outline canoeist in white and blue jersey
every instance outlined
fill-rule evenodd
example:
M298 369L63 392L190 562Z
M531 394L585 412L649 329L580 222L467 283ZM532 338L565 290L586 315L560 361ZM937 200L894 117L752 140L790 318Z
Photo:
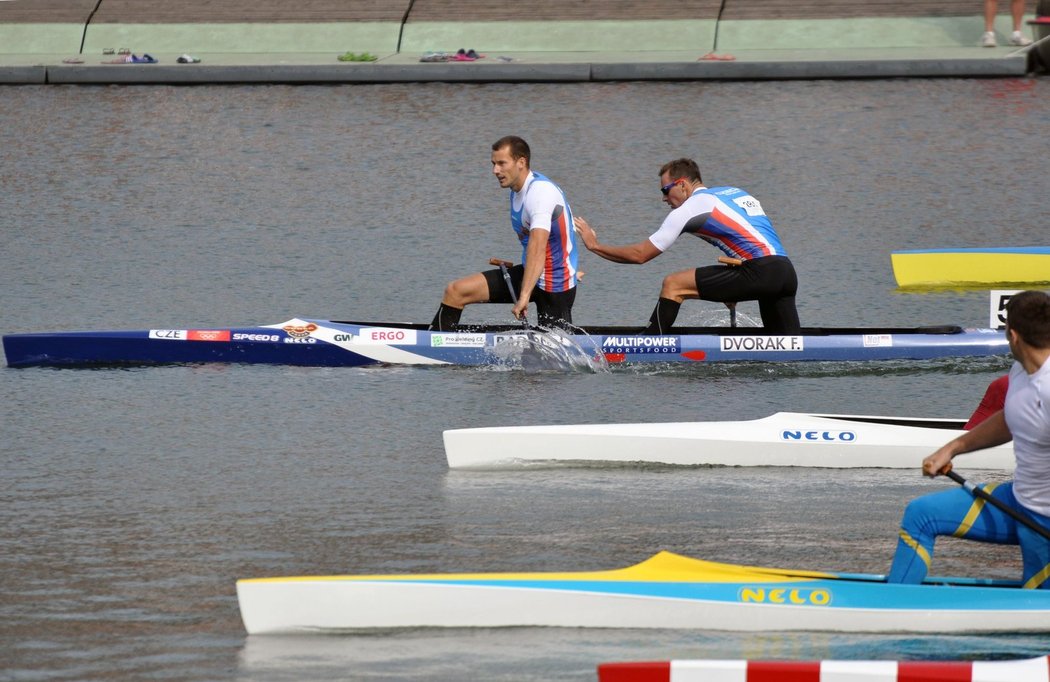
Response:
M758 300L764 330L772 334L798 334L800 327L795 301L798 283L796 272L775 230L758 200L742 189L727 186L708 188L703 183L696 161L684 158L666 163L659 171L664 202L673 207L659 229L646 240L627 246L612 246L599 243L595 232L583 218L576 218L575 223L587 248L605 259L620 263L645 263L664 252L684 233L693 234L721 249L726 254L722 265L705 266L673 273L664 278L659 300L648 325L641 333L668 334L685 299L699 299L726 303L728 307L739 301Z
M923 460L922 473L930 478L951 471L953 457L1013 441L1016 466L1012 482L977 485L998 502L1035 525L1050 531L1050 295L1035 291L1026 291L1011 297L1007 307L1006 333L1015 362L1010 370L1004 407L964 434L954 439ZM920 497L908 504L903 515L896 551L887 580L893 583L921 583L930 569L936 536L947 535L991 543L1020 545L1023 567L1022 584L1024 588L1050 589L1050 539L992 504L961 487Z
M430 326L431 331L455 331L464 307L470 303L513 303L512 316L524 320L530 300L536 302L538 323L543 326L564 326L572 322L571 312L576 292L578 251L571 209L562 190L548 178L530 169L530 146L520 137L506 136L492 144L492 170L502 188L509 188L511 224L522 246L522 262L507 269L517 298L512 295L500 269L481 272L453 281L446 286L440 307Z

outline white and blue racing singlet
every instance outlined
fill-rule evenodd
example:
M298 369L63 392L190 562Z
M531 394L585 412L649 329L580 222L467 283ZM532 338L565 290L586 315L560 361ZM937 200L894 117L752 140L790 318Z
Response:
M578 253L575 230L571 210L564 194L558 186L541 174L530 171L520 192L511 191L510 208L512 226L523 246L522 263L526 258L529 235L533 229L545 230L550 233L547 245L544 266L537 285L543 291L557 293L569 290L576 285Z
M682 205L670 212L658 230L649 237L650 242L662 252L667 250L682 233L691 233L718 247L729 256L746 260L774 255L787 256L786 251L759 201L743 190L735 187L698 188Z

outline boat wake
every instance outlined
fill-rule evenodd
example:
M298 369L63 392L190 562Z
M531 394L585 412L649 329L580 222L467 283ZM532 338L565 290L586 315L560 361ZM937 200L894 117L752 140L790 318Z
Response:
M527 372L563 372L580 371L596 373L609 371L609 365L603 353L591 353L570 336L570 333L589 337L583 329L575 328L568 331L559 328L531 327L518 333L509 334L496 345L493 351L503 367L519 367ZM598 347L598 343L591 346Z

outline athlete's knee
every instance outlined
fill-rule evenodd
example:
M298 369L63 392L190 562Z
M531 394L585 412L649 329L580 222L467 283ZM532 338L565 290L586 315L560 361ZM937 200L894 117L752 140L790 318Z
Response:
M473 278L468 277L459 279L448 283L444 290L442 301L447 304L462 308L465 305L482 301L484 298L478 290L476 285L472 280Z
M913 537L918 538L935 534L935 518L934 511L936 507L929 494L911 500L906 506L901 521L901 529Z
M688 298L696 298L700 295L696 289L695 282L686 283L683 273L673 273L663 278L660 297L669 299L680 302Z
M457 307L462 307L459 282L461 280L456 280L446 284L443 294L442 302L448 305L453 305Z

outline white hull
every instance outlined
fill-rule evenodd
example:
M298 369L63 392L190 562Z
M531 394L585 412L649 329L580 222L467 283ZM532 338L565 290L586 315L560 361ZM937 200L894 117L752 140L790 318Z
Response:
M758 420L726 422L693 422L493 427L447 430L443 435L449 468L504 468L539 463L646 463L688 466L780 466L846 468L918 468L923 458L962 432L962 421L957 421L958 428L934 428L931 420L780 412ZM1011 443L961 457L959 463L970 469L1012 470L1015 466Z
M823 608L819 606L752 604L645 596L470 585L296 579L282 583L238 581L237 590L244 625L249 634L310 633L410 627L521 627L658 628L753 632L766 631L824 631L874 633L946 633L1045 632L1050 628L1048 611L1030 611L965 609L966 588L959 588L959 608L926 610L885 608Z

